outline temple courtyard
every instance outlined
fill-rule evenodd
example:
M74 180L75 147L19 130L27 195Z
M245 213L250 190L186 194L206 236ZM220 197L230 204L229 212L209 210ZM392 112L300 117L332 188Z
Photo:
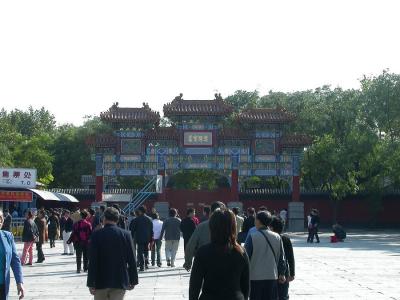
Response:
M346 242L334 244L329 243L329 234L321 234L321 244L306 244L306 234L290 234L295 247L296 269L296 278L290 287L290 299L318 300L332 299L345 300L356 299L400 299L400 231L382 231L376 232L354 231L349 233ZM24 267L24 271L26 295L24 299L49 299L56 300L60 299L77 300L93 299L86 288L86 273L76 274L75 256L61 256L62 245L60 241L55 248L50 249L48 243L43 247L47 259L43 264ZM125 299L138 299L143 300L150 299L171 300L188 299L188 287L190 274L180 267L174 269L164 267L152 268L144 273L140 274L139 284L134 290L127 293ZM12 281L9 299L17 299L15 282ZM183 240L179 250L177 265L181 266L183 262ZM18 242L18 252L22 251L22 244Z

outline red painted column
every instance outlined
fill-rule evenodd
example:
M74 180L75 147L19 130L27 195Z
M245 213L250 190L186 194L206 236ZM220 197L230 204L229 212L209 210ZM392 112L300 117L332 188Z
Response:
M103 195L104 183L103 176L96 176L95 197L95 201L97 202L101 202L102 200Z
M239 199L239 194L238 177L238 170L232 170L231 177L231 201L238 201Z
M292 201L296 202L300 201L300 176L293 176L292 179Z

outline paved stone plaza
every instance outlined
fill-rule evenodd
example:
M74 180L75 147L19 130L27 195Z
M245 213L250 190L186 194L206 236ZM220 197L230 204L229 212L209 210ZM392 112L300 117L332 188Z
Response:
M328 235L322 235L320 244L307 244L305 235L292 235L295 248L296 268L296 279L291 285L290 291L291 299L323 300L328 299L400 299L400 233L396 232L353 232L345 243L332 244L328 243ZM56 249L51 249L46 244L44 248L46 259L45 264L24 267L26 299L78 299L82 300L91 299L86 284L86 274L75 274L75 257L59 255L62 251L62 244L58 243ZM126 299L137 299L144 300L149 299L176 300L188 298L188 290L189 274L182 268L171 269L164 267L152 269L140 275L140 284L132 291L127 293ZM177 263L178 267L183 264L183 243L181 243ZM14 281L10 291L10 299L17 299ZM22 244L18 244L18 251L22 250Z

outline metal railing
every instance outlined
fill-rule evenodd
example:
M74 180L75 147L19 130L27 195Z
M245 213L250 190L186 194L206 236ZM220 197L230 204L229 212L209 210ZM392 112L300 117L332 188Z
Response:
M132 200L123 208L123 212L127 215L128 215L137 208L145 202L149 197L155 193L153 190L156 184L157 178L158 177L153 177L141 190L134 195L132 195Z

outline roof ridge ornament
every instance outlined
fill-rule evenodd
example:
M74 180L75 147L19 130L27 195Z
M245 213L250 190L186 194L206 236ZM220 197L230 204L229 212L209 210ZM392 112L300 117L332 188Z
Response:
M181 93L173 99L175 100L173 101L179 101L183 100L183 93Z
M221 93L215 93L214 97L215 95L215 100L219 101L223 101L223 99L221 95Z
M114 102L110 108L109 111L114 111L118 109L119 107L119 102Z

